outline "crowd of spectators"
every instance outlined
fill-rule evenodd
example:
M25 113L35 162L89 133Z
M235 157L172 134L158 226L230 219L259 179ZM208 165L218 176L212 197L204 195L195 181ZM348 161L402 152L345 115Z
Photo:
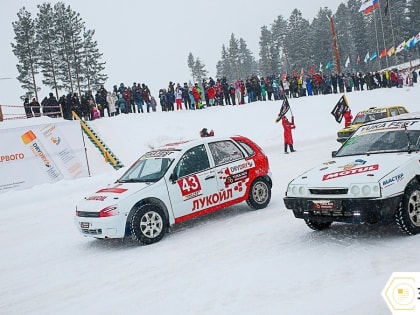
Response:
M255 75L248 77L245 82L241 79L229 83L225 77L215 80L211 77L203 80L192 85L176 83L170 81L167 88L161 88L158 93L159 104L162 111L170 112L176 110L196 110L214 106L239 105L259 101L282 100L285 96L291 98L336 93L345 93L382 88L401 87L417 83L417 79L420 74L419 68L399 70L395 69L378 72L336 74L316 73L311 75L273 76L259 77ZM121 114L157 112L157 101L146 84L134 82L132 86L126 86L121 82L119 86L114 85L112 90L107 90L102 84L96 92L88 91L79 98L78 93L70 93L62 96L57 100L53 93L49 93L49 97L45 97L40 104L34 97L31 102L27 97L24 102L25 113L28 118L40 116L59 117L70 120L74 119L72 111L85 120L92 120L106 116L111 117Z

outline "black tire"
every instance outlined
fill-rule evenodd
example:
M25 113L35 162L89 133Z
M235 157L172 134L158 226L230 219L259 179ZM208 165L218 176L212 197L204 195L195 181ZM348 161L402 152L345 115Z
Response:
M251 186L249 193L248 200L247 198L247 203L251 208L256 210L266 208L269 203L271 199L271 187L264 179L260 178L255 180Z
M158 242L162 239L167 230L168 224L168 220L161 208L155 205L145 204L135 210L130 223L132 238L142 244L146 245Z
M318 230L318 231L327 229L331 226L332 222L320 222L315 220L305 219L304 220L308 227L312 229L313 230Z
M420 233L420 186L417 180L412 180L407 186L401 201L395 215L395 219L398 226L400 230L409 235L415 235Z

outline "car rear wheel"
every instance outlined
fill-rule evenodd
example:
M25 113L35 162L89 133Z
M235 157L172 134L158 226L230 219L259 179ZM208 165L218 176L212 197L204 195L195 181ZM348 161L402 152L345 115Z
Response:
M321 222L314 220L308 219L306 219L304 220L308 227L312 229L313 230L322 230L327 229L331 226L332 222Z
M131 227L132 235L133 239L145 245L155 243L161 240L166 232L168 224L168 221L163 211L157 206L149 204L146 204L136 209L131 219Z
M406 189L395 216L396 222L400 229L402 231L409 235L415 235L420 233L420 186L417 180L413 180L407 185Z
M247 204L253 209L261 209L267 207L271 199L271 188L269 184L264 180L260 178L256 180L252 184L247 201Z

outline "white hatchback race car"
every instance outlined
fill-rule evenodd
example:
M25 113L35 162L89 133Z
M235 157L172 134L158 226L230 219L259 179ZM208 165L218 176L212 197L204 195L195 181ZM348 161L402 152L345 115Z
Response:
M78 229L83 235L101 239L112 238L123 238L130 235L141 244L150 244L159 241L172 225L246 201L252 209L261 209L266 207L271 199L272 182L268 159L260 147L248 138L239 135L225 138L208 137L195 140L169 144L146 153L137 160L116 182L98 190L79 203L76 208L75 223Z
M383 119L363 125L343 144L337 152L333 152L333 158L293 179L288 185L284 201L286 208L292 210L296 218L304 219L307 225L314 230L321 230L327 228L334 222L359 223L386 223L395 221L401 230L407 234L412 235L420 233L420 113L416 112Z

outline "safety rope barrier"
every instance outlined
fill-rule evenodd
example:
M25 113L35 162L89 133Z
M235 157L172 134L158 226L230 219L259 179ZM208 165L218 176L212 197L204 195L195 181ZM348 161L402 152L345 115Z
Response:
M48 116L46 117L53 116L62 117L62 113L61 110L52 112L44 113L42 111L42 107L39 108L40 112L41 113L32 113L32 117L27 117L27 115L23 113L4 113L1 109L6 107L15 108L21 108L24 113L24 106L22 105L8 105L0 104L0 122L6 120L10 120L27 119L35 117ZM60 107L61 109L61 104ZM5 117L8 116L10 117Z

